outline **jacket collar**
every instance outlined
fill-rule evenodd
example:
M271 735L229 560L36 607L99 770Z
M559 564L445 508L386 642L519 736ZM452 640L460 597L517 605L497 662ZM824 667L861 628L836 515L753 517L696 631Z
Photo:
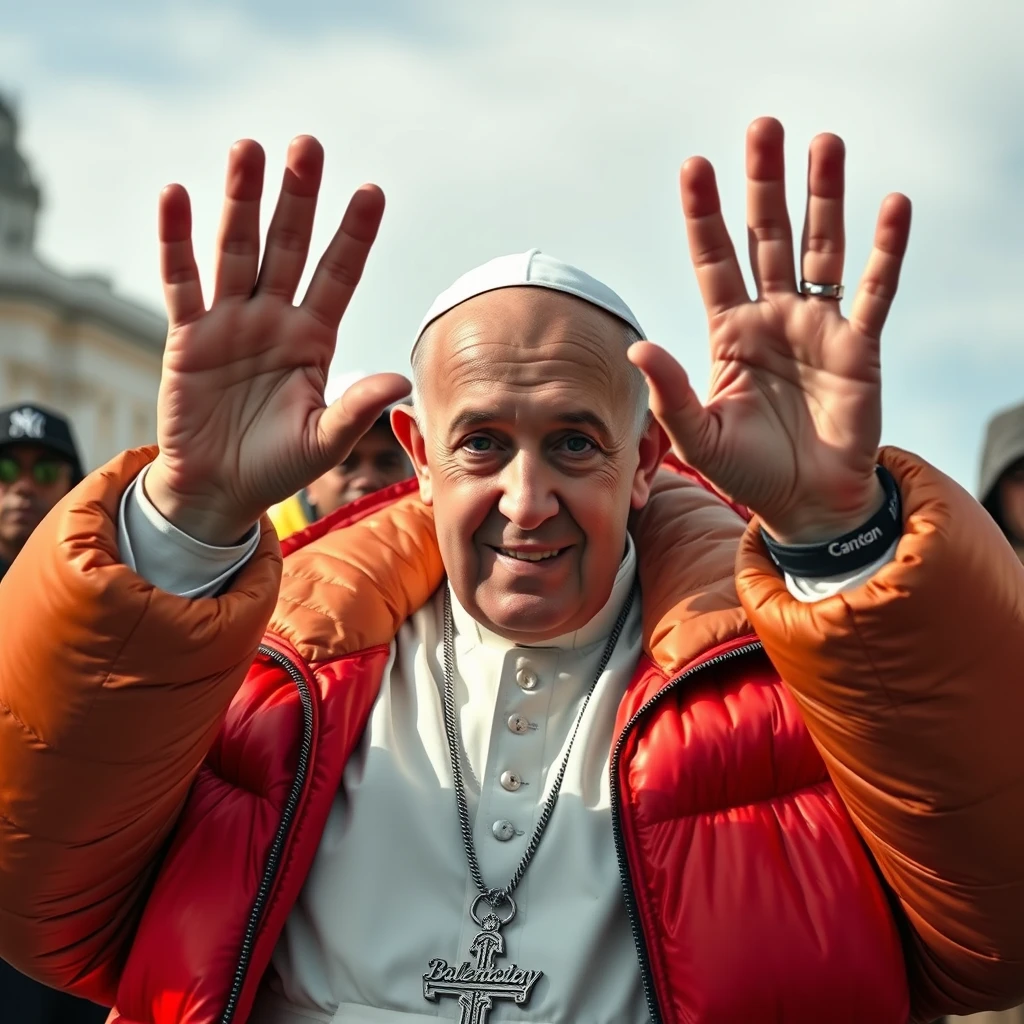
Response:
M311 665L390 643L405 620L426 603L442 582L444 573L433 525L432 510L419 500L413 481L373 498L363 500L324 523L285 559L280 597L269 629L290 641ZM675 675L702 653L750 632L736 594L733 572L737 548L746 526L743 518L700 482L675 468L665 468L656 477L648 506L631 520L643 606L644 651L665 674Z

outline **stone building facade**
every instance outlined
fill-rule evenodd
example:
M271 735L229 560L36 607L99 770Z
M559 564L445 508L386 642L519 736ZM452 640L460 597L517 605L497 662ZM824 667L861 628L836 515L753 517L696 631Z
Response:
M0 97L0 404L32 400L64 412L73 422L87 469L94 468L124 449L155 441L156 399L167 323L161 315L114 294L110 281L97 275L70 275L59 272L39 257L35 247L37 221L42 203L41 191L18 146L18 118L12 105Z

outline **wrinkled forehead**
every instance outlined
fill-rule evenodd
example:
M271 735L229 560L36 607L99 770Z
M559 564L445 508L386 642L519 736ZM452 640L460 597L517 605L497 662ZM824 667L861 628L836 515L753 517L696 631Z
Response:
M504 401L548 406L562 402L595 402L611 409L628 397L631 368L626 353L630 339L626 325L613 315L572 296L538 288L510 287L472 298L445 314L431 325L419 346L421 397L430 412L468 403Z

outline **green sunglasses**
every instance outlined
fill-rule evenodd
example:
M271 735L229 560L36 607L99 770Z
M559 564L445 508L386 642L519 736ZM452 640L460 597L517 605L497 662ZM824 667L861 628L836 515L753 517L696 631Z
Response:
M55 459L43 459L35 462L33 466L27 469L22 466L17 460L7 456L0 456L0 484L12 484L18 481L24 473L28 473L36 483L42 486L52 485L60 479L65 462Z

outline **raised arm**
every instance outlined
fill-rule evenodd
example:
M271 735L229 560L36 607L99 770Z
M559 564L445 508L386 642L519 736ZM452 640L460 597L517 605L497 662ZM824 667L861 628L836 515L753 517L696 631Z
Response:
M299 305L292 303L305 265L323 166L323 150L306 136L290 148L283 184L261 261L259 216L264 155L254 142L238 143L230 155L212 305L205 307L192 248L189 199L180 185L165 189L160 204L161 265L169 323L159 395L157 450L126 454L86 479L45 521L0 585L4 642L0 647L0 956L43 981L109 1003L149 880L188 791L253 657L276 600L280 573L279 546L267 519L255 555L219 595L191 600L159 590L129 568L118 544L118 513L123 494L146 464L145 495L171 526L208 545L231 545L246 537L267 509L340 462L385 406L409 391L406 379L392 374L363 380L330 407L324 404L324 388L342 316L361 274L383 212L383 196L371 185L356 192Z
M885 450L882 457L898 481L904 498L905 528L894 559L863 586L810 605L792 600L754 529L748 532L738 562L738 590L768 653L795 696L835 784L908 922L906 950L915 1020L930 1021L939 1015L1013 1006L1024 997L1024 689L1019 674L1024 661L1024 569L985 511L952 481L922 461L897 450Z
M279 550L272 529L266 524L258 550L228 591L216 599L189 600L155 589L123 564L118 547L118 511L125 488L153 455L152 451L127 453L90 476L40 525L0 586L0 605L5 641L0 648L0 938L0 957L46 982L109 1003L119 962L132 932L151 871L229 703L243 679L274 607L280 575Z
M1024 996L1024 762L1020 743L1024 690L1017 679L1024 654L1024 571L983 511L956 485L923 462L897 452L881 452L881 333L897 288L910 225L910 201L897 193L883 200L867 265L846 317L840 310L844 264L844 146L836 136L820 135L811 144L802 248L798 275L785 190L782 126L769 118L754 122L746 138L748 241L756 293L751 299L724 221L712 167L700 157L685 163L680 181L691 254L710 327L712 378L708 402L698 400L681 366L658 346L639 342L629 353L651 384L652 406L679 455L729 497L756 513L737 565L740 596L771 658L796 696L836 784L902 909L915 1018L1005 1006ZM868 564L895 544L895 557L863 585L817 602L801 603L790 595L777 566L803 566L805 576L827 577ZM895 482L875 470L880 460ZM774 542L769 560L763 531Z

